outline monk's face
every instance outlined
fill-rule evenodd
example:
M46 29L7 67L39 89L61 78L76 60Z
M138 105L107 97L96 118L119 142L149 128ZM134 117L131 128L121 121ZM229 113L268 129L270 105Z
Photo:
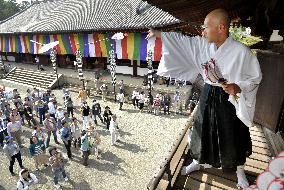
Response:
M214 17L208 16L207 16L204 21L203 30L204 28L203 32L203 36L208 39L209 42L212 43L217 42L219 38L220 34L219 26L217 22L216 24L216 19L212 18Z

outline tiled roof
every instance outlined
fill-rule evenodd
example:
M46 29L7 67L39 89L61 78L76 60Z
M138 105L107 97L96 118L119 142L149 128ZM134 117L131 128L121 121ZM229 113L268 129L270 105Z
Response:
M160 27L179 23L180 21L169 14L156 7L152 6L143 14L138 15L136 9L141 1L139 0L46 0L34 4L25 10L0 23L0 33L53 33L75 31L101 31L124 30L134 30L145 29L151 27ZM147 2L143 2L144 6Z

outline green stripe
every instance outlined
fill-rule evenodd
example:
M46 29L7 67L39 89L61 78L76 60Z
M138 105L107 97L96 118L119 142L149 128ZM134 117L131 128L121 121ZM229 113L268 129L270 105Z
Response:
M134 33L134 52L133 59L136 60L140 60L140 48L141 38L141 34L139 33Z
M80 33L79 32L78 37L80 48L79 48L82 54L83 57L84 55L84 35Z
M106 47L107 53L108 58L109 56L109 52L111 48L109 36L108 34L103 34L105 40L104 40Z
M19 53L19 42L20 44L18 37L19 36L15 36L14 40L15 38L15 52L18 53Z

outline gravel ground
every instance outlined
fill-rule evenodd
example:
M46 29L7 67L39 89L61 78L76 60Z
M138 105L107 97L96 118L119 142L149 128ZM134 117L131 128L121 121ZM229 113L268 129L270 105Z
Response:
M74 159L67 164L66 170L71 179L68 183L61 179L60 184L63 189L80 189L85 190L89 189L96 190L139 190L146 189L147 185L155 173L159 171L159 167L170 150L175 140L178 136L187 121L187 117L178 115L164 116L165 115L157 116L146 113L141 113L137 110L134 110L132 105L124 104L124 111L120 111L118 104L111 102L103 102L99 101L102 107L109 106L113 112L118 115L118 118L122 142L118 143L118 146L110 146L110 135L105 126L99 122L97 129L101 136L102 140L102 159L97 160L94 155L90 156L89 166L86 167L81 164L81 152L72 148ZM25 141L25 146L22 150L24 166L30 169L39 179L39 184L35 187L38 189L54 189L51 168L48 167L39 171L35 171L33 160L28 154L27 149L28 139L31 135L31 130L25 127L24 137ZM16 189L16 183L19 177L12 177L8 170L8 161L1 148L0 153L1 176L0 181L0 189ZM26 87L15 86L10 84L6 84L7 87L16 88L22 93L26 92ZM62 99L62 91L54 90L58 100ZM65 153L65 149L62 144L57 147ZM17 162L14 169L15 173L19 171ZM51 138L51 145L54 145L53 138ZM76 98L73 98L77 105ZM71 93L75 97L77 94ZM90 106L91 100L88 100Z

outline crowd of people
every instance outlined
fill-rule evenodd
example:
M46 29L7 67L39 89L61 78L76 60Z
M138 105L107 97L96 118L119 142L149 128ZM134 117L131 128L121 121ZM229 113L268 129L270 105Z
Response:
M110 141L112 146L115 146L118 140L118 127L117 116L110 111L110 107L106 106L103 112L100 104L95 100L93 100L93 105L89 106L87 102L88 97L84 91L80 92L76 98L80 100L80 111L79 118L75 118L75 107L70 93L68 89L63 89L63 105L59 104L56 96L50 90L42 91L36 88L32 90L28 89L23 97L16 88L11 92L5 90L4 86L0 91L0 144L9 160L9 170L11 175L15 177L14 166L16 159L21 169L19 175L20 179L17 185L17 189L26 189L31 185L38 183L37 177L28 170L24 165L21 152L23 148L27 148L30 155L34 161L35 169L39 170L43 167L52 167L53 175L53 181L56 188L60 188L58 181L61 173L65 180L69 180L65 171L64 166L67 160L73 160L72 149L73 145L75 150L82 150L82 164L88 167L88 159L90 154L94 154L98 160L101 158L101 139L97 129L97 118L99 118L102 125L106 125L106 129L110 131L111 140ZM61 152L57 148L55 144L58 146L64 145L67 153L67 157ZM51 145L50 139L52 135L54 140L55 145ZM29 144L24 144L24 139L29 139ZM30 128L32 132L28 133L27 128Z
M29 186L38 182L37 177L24 167L21 151L26 147L30 155L34 161L35 170L51 166L53 173L53 181L56 188L60 188L58 181L61 173L65 180L69 180L65 171L64 166L67 160L73 160L72 149L81 150L82 154L82 165L88 166L89 155L94 154L97 159L101 159L101 138L97 131L98 119L110 134L110 145L114 147L119 140L119 131L117 115L112 112L110 106L105 106L103 111L101 104L93 98L92 105L88 105L87 101L89 97L84 89L80 90L77 97L72 97L68 89L63 88L62 92L63 104L59 104L58 99L50 90L44 91L35 88L32 90L28 89L25 95L20 94L16 88L11 92L6 91L4 86L0 91L0 144L10 161L9 170L12 176L14 176L14 166L16 159L21 169L20 174L20 180L17 185L17 189L24 189ZM162 109L165 115L170 113L170 106L174 105L176 114L181 112L181 96L178 90L172 99L169 93L163 94L159 93L154 98L150 94L146 95L143 91L139 92L136 87L131 94L131 99L134 109L139 109L141 113L144 111L158 115ZM123 82L121 80L117 100L119 106L119 110L123 110L123 105L125 101L125 90ZM75 118L75 107L72 99L79 100L80 108L79 118ZM102 96L102 100L106 102L106 97L107 85L102 85L100 89ZM66 156L56 148L56 145L65 147L68 156ZM27 135L25 128L31 128L32 132ZM23 138L29 139L29 145L24 144ZM51 135L55 144L51 146Z

